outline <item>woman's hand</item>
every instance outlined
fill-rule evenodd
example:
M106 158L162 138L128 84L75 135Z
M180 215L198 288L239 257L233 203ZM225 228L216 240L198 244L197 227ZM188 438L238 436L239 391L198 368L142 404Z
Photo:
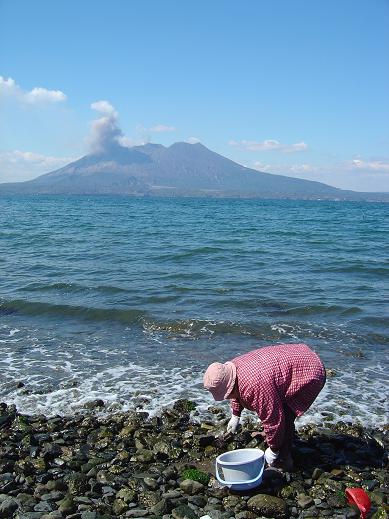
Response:
M240 417L235 415L232 415L227 425L227 433L235 433L237 430L239 425L240 419Z

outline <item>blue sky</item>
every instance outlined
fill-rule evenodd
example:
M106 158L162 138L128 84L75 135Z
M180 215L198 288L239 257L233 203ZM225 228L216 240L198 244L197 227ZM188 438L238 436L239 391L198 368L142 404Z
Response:
M1 111L0 182L25 180L54 169L89 152L93 143L93 131L105 116L123 131L122 144L129 146L150 141L168 145L177 141L198 140L211 149L249 167L269 172L325 182L338 187L366 191L389 191L389 2L385 0L329 0L322 2L307 0L276 0L269 2L258 0L137 1L133 0L34 1L0 0L0 104Z

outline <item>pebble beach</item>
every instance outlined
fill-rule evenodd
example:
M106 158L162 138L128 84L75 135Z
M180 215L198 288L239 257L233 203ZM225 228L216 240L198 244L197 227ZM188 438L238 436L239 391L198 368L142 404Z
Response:
M302 425L296 435L293 452L295 466L292 473L285 473L269 468L265 469L261 485L247 492L235 492L215 480L215 459L220 453L239 448L265 448L257 422L247 416L236 435L223 434L229 417L223 407L212 406L208 409L213 419L201 421L196 415L196 402L179 400L156 416L150 417L146 411L102 414L104 401L90 401L89 410L69 417L20 414L13 405L0 404L0 518L14 517L18 519L107 519L114 518L185 519L325 518L345 519L360 517L357 510L346 503L345 491L346 487L361 487L368 493L372 506L368 517L379 519L388 517L389 476L388 465L389 428L373 429L347 422Z

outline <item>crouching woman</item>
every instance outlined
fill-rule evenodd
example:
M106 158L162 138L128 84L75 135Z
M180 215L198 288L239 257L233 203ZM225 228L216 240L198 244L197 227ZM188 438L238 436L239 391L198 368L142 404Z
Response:
M268 465L288 471L292 470L293 464L291 453L295 419L300 416L310 407L325 384L326 376L324 365L317 354L304 344L283 344L260 348L237 357L225 363L214 362L208 367L204 376L204 388L210 391L216 401L230 399L232 415L227 427L227 432L236 432L243 408L256 412L262 423L268 447L264 453Z

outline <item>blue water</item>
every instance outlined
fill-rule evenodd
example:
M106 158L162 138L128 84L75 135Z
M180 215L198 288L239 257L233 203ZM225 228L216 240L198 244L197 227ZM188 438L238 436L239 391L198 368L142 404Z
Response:
M202 413L211 402L210 396L201 389L201 376L208 363L217 360L224 361L253 348L268 344L306 342L319 353L327 367L335 372L305 420L321 420L328 414L369 424L383 424L387 419L385 406L388 386L389 204L311 201L279 201L36 196L0 198L0 400L16 403L20 410L30 413L63 414L78 412L89 399L103 398L110 409L143 408L153 413L181 396L196 399Z

